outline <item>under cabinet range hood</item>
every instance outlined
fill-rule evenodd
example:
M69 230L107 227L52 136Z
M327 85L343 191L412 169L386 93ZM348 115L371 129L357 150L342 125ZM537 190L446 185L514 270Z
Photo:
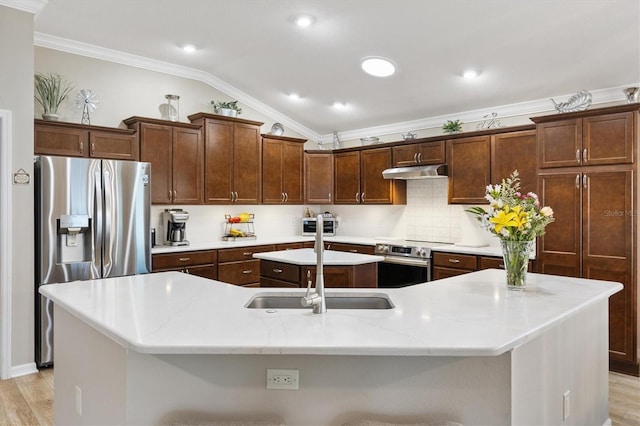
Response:
M443 164L440 165L427 165L407 167L398 167L386 169L382 173L384 179L418 179L442 177L447 177L447 166Z

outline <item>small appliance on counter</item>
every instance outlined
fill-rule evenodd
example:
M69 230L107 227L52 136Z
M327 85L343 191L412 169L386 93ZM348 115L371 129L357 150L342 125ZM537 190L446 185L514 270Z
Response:
M335 236L338 225L337 217L336 219L331 212L325 212L321 213L323 217L323 234L326 236ZM317 217L303 217L301 223L302 227L301 231L303 236L312 236L316 234L317 224Z
M162 222L166 231L164 237L164 244L172 246L184 246L189 245L189 241L186 240L186 224L189 218L189 213L181 209L165 209L162 213Z

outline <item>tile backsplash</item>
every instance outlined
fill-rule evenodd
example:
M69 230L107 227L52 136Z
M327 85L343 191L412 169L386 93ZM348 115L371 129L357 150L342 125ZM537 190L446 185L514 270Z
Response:
M476 218L464 210L471 206L463 205L448 205L448 186L449 178L438 178L420 179L407 181L406 232L406 239L448 242L469 245L499 245L498 241L487 232L481 229Z

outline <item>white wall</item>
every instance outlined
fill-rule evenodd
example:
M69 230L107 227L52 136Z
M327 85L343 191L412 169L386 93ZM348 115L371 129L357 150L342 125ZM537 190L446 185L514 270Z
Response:
M33 40L34 25L32 14L11 8L0 6L0 57L2 57L2 78L0 78L0 109L9 110L12 114L12 140L10 141L12 150L12 174L22 168L33 176ZM11 259L12 274L10 282L12 298L11 339L12 350L11 355L12 375L18 375L33 368L34 352L34 311L33 234L33 184L27 185L12 185L12 196L10 208L13 219L12 227L13 235L11 242ZM2 228L1 233L6 239L6 230Z

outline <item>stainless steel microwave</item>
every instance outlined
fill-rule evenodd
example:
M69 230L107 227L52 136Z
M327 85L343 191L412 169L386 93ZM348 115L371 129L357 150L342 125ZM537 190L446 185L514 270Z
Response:
M309 218L304 217L306 218L302 218L302 236L312 236L316 234L317 224L317 218L313 217ZM338 223L336 219L332 217L323 218L323 234L326 236L335 236Z

